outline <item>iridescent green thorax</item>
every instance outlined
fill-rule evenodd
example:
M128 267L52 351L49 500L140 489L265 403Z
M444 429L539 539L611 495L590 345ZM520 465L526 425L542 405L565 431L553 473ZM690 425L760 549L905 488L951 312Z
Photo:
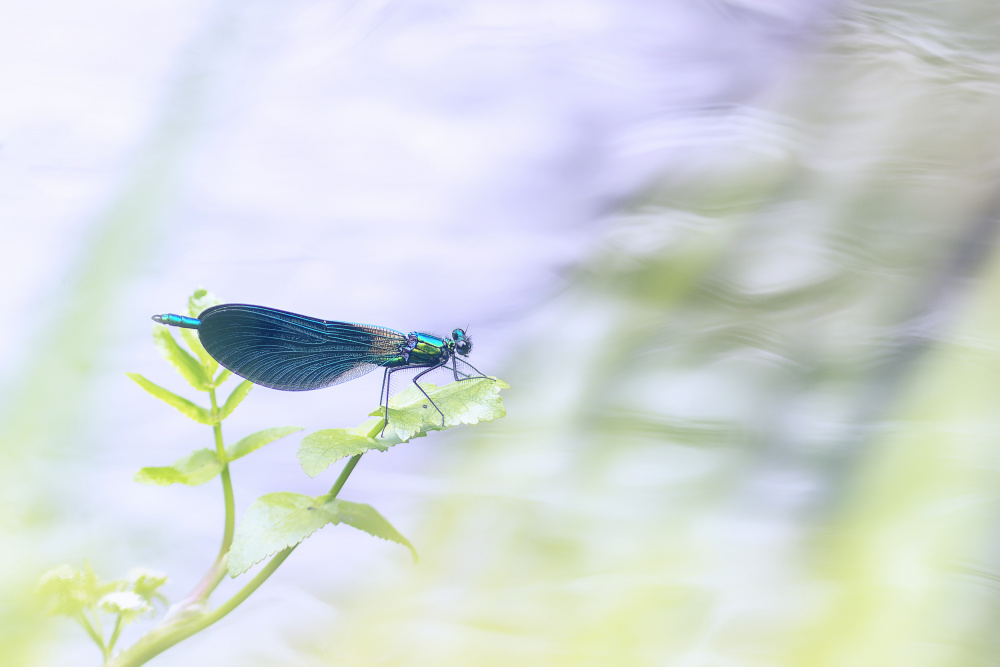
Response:
M441 364L453 355L455 345L454 341L427 334L412 331L407 337L406 341L401 347L399 356L384 364L385 367L424 366L432 366Z

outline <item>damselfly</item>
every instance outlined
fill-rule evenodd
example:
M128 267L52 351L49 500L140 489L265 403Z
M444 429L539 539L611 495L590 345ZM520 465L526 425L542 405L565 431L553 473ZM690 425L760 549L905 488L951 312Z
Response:
M473 348L471 340L463 329L454 329L450 339L419 332L403 333L379 326L318 319L266 307L242 304L223 304L207 308L196 318L171 314L155 315L151 318L158 323L197 330L200 340L206 351L224 367L256 384L284 391L305 391L331 386L362 376L378 368L384 369L380 403L386 405L383 432L388 423L388 399L392 374L401 370L422 369L412 381L440 414L444 426L445 416L417 380L435 369L450 368L456 381L487 377L458 356L467 357Z

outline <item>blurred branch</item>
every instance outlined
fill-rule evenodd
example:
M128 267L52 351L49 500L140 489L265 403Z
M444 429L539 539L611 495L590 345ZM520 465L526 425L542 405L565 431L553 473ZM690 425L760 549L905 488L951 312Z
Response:
M826 499L832 500L841 497L853 478L859 458L863 456L871 439L875 425L881 422L907 387L907 383L917 365L934 344L942 339L945 331L954 321L970 286L994 254L1000 225L1000 190L985 206L982 213L968 225L955 244L954 248L939 270L920 293L921 297L910 309L910 315L903 318L886 346L889 352L883 362L874 369L860 392L851 423L855 425L852 435L825 460L831 469Z

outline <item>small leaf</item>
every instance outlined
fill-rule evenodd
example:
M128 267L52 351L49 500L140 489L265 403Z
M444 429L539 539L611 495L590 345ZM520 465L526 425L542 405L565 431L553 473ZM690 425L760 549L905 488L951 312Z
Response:
M315 477L336 461L375 449L385 451L390 447L417 437L424 437L428 431L441 430L440 416L416 388L411 387L390 400L389 425L381 437L384 421L384 407L370 413L373 417L356 428L323 430L307 435L301 442L298 454L301 466L308 475ZM445 414L446 424L445 428L464 423L469 424L496 419L506 414L499 395L501 389L510 388L503 380L485 378L454 382L439 388L427 383L423 386Z
M143 614L152 613L153 609L152 605L135 592L127 591L119 591L106 594L98 601L98 607L103 611L111 613L120 614L123 621L127 622Z
M83 570L67 565L61 565L46 572L41 578L37 589L40 594L53 599L52 613L73 616L79 614L82 610L94 607L104 594L124 588L124 582L118 581L107 583L100 582L90 565L85 561Z
M126 373L126 375L149 393L175 408L188 417L199 423L210 425L214 423L211 414L208 410L189 401L153 383L138 373Z
M231 377L233 373L227 369L223 369L214 379L212 383L215 388L219 387Z
M221 299L217 297L203 288L197 288L188 300L188 308L190 316L197 318L201 312L209 307L222 303Z
M228 570L231 577L235 577L249 569L252 565L281 550L295 545L329 523L338 521L336 505L322 502L323 498L317 498L289 492L281 492L263 495L250 506L236 530L228 561Z
M156 590L166 583L168 579L167 575L154 571L143 568L133 568L129 573L126 579L128 587L134 592L148 602L152 604L153 598L165 600L166 599Z
M422 402L418 408L416 404L411 404L401 409L392 406L392 399L386 413L381 409L369 414L374 415L381 413L388 416L389 427L401 441L406 441L436 426L440 429L440 415L429 403L426 398L421 395Z
M230 447L226 449L227 459L233 461L242 457L272 442L298 431L303 430L303 427L277 427L263 430L246 437L242 439Z
M77 568L67 565L61 565L48 571L41 577L38 587L38 593L53 599L52 613L71 616L93 604L93 592L96 587L97 581L88 581L87 573Z
M441 430L462 424L472 424L504 417L506 413L499 394L502 389L509 389L509 385L501 380L493 378L480 378L453 382L440 387L428 383L421 385L444 415L444 426L441 425L441 416L416 387L412 386L390 399L389 413L389 427L402 442L432 430ZM371 413L371 415L383 414L384 407Z
M206 448L194 452L176 461L172 466L156 467L144 467L133 476L135 481L146 484L165 486L177 483L193 486L202 484L212 479L222 471L222 465L218 459L215 451Z
M229 396L222 407L217 420L221 421L228 417L233 411L244 399L253 387L253 383L248 380L245 380L237 386Z
M370 505L338 500L340 521L374 536L406 546L410 551L416 563L418 559L417 552L411 543L404 537L381 515Z
M162 325L154 325L153 335L157 346L164 358L170 362L192 387L201 391L208 390L210 381L210 376L203 367L201 363L180 347L167 327Z
M325 470L332 464L340 459L364 453L372 449L386 451L388 447L396 443L377 440L367 435L371 430L363 425L356 429L329 429L317 431L305 437L300 444L298 455L302 469L311 477L315 477ZM378 419L378 428L381 429L383 419ZM370 419L366 425L375 421Z
M180 328L179 330L188 347L194 352L200 361L206 375L210 377L214 375L219 366L218 362L206 351L201 343L196 330L185 328ZM213 386L216 386L213 382Z

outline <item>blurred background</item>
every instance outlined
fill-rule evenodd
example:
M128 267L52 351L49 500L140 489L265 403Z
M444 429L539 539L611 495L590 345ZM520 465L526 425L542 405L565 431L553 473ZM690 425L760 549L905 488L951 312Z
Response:
M422 558L340 525L308 539L253 597L217 625L154 659L155 665L1000 665L1000 259L996 247L1000 162L1000 6L991 0L916 1L696 0L674 3L631 0L284 2L46 2L3 5L0 50L0 305L7 323L0 331L0 654L3 665L98 665L100 654L72 621L44 616L33 590L40 574L59 563L89 564L110 580L139 565L168 573L167 597L181 599L213 560L223 525L219 485L148 487L132 482L133 472L211 445L211 432L155 400L124 377L130 371L195 398L152 345L150 314L183 311L189 293L204 286L222 299L412 331L471 330L475 366L510 382L505 420L441 433L362 459L340 497L373 504L415 545ZM224 426L227 442L272 425L314 429L357 426L376 405L380 374L300 395L257 388ZM339 470L309 480L299 469L294 435L233 466L238 517L256 496L273 491L325 493ZM127 630L123 647L154 625L149 620ZM237 579L216 592L216 604L243 583Z

